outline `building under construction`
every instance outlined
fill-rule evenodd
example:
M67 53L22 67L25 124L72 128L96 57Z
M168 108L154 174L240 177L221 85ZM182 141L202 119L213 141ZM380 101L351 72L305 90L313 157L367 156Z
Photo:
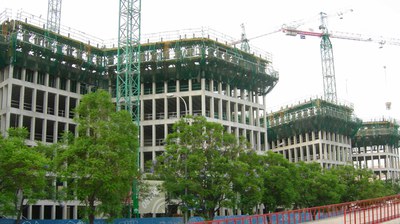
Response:
M322 167L329 168L333 166L351 164L351 155L352 139L361 125L362 121L354 116L352 107L347 105L339 105L320 99L311 99L294 105L288 106L268 115L268 140L273 151L283 154L290 162L298 162L300 161L320 163Z
M141 168L145 169L146 161L152 160L164 150L164 139L172 130L172 124L185 114L206 116L208 120L221 123L229 132L246 137L254 149L261 152L267 150L267 137L265 113L265 96L271 91L278 81L278 73L273 69L270 55L266 53L242 51L228 44L233 40L217 32L210 30L190 30L190 32L176 34L172 33L152 39L142 38L146 41L141 45L140 122L140 148ZM57 33L44 29L44 21L26 13L19 13L19 17L14 20L4 12L1 17L0 54L0 129L3 134L9 127L26 127L30 134L27 140L32 146L37 141L52 143L57 142L65 131L76 133L76 126L72 119L74 115L73 110L77 106L82 95L94 91L99 88L108 90L114 97L116 90L117 48L96 39L85 39L72 32L62 33L63 28ZM29 206L24 212L24 216L29 219L72 219L79 218L79 201L68 201L61 205L54 194ZM139 208L141 213L164 213L165 201ZM58 181L56 177L49 177L49 184L55 186L57 192L68 183Z
M320 99L311 99L300 103L283 108L268 115L268 140L272 150L282 154L291 162L297 162L301 161L310 162L316 162L320 163L322 167L327 168L339 165L353 165L360 168L367 168L373 170L377 177L382 180L398 180L400 173L399 150L398 146L400 137L398 123L394 120L388 120L382 119L379 121L363 122L353 115L353 109L351 105L333 103Z
M373 170L377 177L383 180L398 180L400 176L399 145L400 136L399 133L399 126L396 120L383 118L375 121L364 122L354 138L352 153L352 161L355 166L361 168L367 168Z

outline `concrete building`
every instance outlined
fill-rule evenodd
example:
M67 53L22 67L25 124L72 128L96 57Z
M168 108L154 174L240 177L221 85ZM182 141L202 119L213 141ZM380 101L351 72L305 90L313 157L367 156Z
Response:
M319 99L311 99L303 102L283 108L268 115L268 140L270 145L270 149L285 156L290 162L298 162L300 161L320 163L323 168L328 168L339 165L353 165L359 168L367 168L372 170L379 179L384 180L397 180L400 176L400 163L399 144L400 136L398 123L392 119L382 119L377 121L363 122L354 116L352 107L345 104L338 105Z
M399 144L400 137L399 132L399 125L395 120L382 118L378 120L372 121L364 122L354 138L352 153L352 158L353 164L357 167L371 169L379 179L386 180L396 180L400 177Z
M273 69L271 55L260 51L244 52L228 44L234 40L213 30L193 30L174 35L160 36L155 39L142 38L144 42L141 53L140 136L141 169L146 169L145 165L147 161L152 160L163 151L164 140L172 128L172 124L185 114L206 116L208 120L221 123L230 132L238 136L245 136L255 150L260 152L268 150L265 113L266 104L265 95L271 91L278 81L278 73ZM100 39L82 39L82 34L76 35L70 30L64 34L50 32L42 28L45 22L25 13L21 13L16 21L9 17L4 21L0 21L2 25L0 39L0 129L3 134L9 127L26 127L29 132L28 144L34 145L37 140L49 144L57 142L65 131L75 132L76 126L72 119L74 116L73 109L77 106L82 95L100 88L105 89L116 95L116 79L117 49L107 45ZM57 200L57 192L69 183L58 181L56 177L49 176L49 184L56 193L28 207L24 214L27 219L66 219L79 218L79 204L76 200L62 201ZM147 206L154 202L146 201L147 210L141 205L141 212L157 214L164 211L159 204L154 204L152 209Z
M351 158L352 140L361 124L361 120L354 116L352 107L345 104L339 105L320 99L311 99L303 102L283 108L268 115L268 140L272 151L280 153L291 162L298 162L300 161L320 163L323 168L328 168L340 165L350 165L352 162Z

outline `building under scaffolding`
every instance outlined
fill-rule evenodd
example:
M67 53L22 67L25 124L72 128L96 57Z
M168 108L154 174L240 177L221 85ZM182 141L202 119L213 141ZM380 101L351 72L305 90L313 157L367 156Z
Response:
M400 176L399 145L400 136L399 133L399 124L394 120L388 120L383 118L377 121L364 122L354 138L352 153L352 158L353 162L356 167L371 169L381 180L397 180Z
M261 152L267 150L267 138L265 112L265 95L271 91L278 81L278 73L273 69L270 54L255 52L247 53L228 45L233 40L217 32L210 30L191 30L185 33L169 33L156 39L144 38L147 42L143 43L141 55L140 138L141 169L145 169L146 161L152 160L164 150L164 139L172 130L172 124L185 114L206 116L208 120L221 123L228 131L247 138L254 149ZM46 21L39 21L32 15L20 13L18 18L13 20L3 12L0 16L1 22L0 49L0 129L3 134L9 127L26 127L30 134L27 140L32 146L37 141L52 143L57 142L65 131L76 133L76 126L72 119L74 116L73 109L77 106L82 95L94 91L99 88L106 89L115 96L117 53L117 49L101 40L82 37L82 33L73 33L68 29L61 28L58 34L42 28ZM24 216L29 219L71 219L79 218L79 201L67 201L60 204L55 194L49 194L48 198L39 201L24 211ZM163 213L165 206L163 201L158 203L148 202L146 208L140 205L140 213ZM68 184L60 181L55 177L49 176L49 184L54 186L56 192Z
M339 165L351 164L351 152L352 138L356 133L361 124L361 120L357 118L353 115L353 107L346 105L339 105L320 99L311 99L295 105L288 106L268 115L268 141L273 151L283 154L289 161L294 162L304 161L307 162L315 162L320 163L322 167L327 168Z

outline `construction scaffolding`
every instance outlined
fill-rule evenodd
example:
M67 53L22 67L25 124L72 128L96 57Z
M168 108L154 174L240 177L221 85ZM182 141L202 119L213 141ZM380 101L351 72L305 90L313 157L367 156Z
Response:
M278 139L287 138L291 136L309 132L312 131L326 131L340 134L352 137L356 134L362 122L361 119L354 116L352 107L344 104L342 105L337 104L321 99L311 99L309 100L294 106L288 106L268 115L267 125L268 127L268 138L270 142Z
M152 34L152 43L149 38L143 38L147 43L142 43L141 54L141 82L145 83L154 81L163 82L168 80L197 78L215 79L236 87L254 91L259 95L264 95L270 92L278 82L278 73L272 66L272 57L267 53L252 52L248 53L231 46L220 35L215 37L217 32L209 29L189 30L191 34L179 32L172 33L165 33L166 37L159 37L157 42ZM84 83L90 86L107 89L111 88L111 92L115 94L115 85L117 58L117 48L112 45L97 39L92 42L88 39L86 43L71 37L68 32L67 36L49 31L44 28L28 23L29 19L17 20L10 20L4 11L0 40L0 69L9 64L21 67L31 67L56 76L61 76Z
M398 122L393 119L387 119L383 118L378 120L366 122L363 122L362 126L354 137L352 152L352 158L354 166L358 167L371 169L376 175L378 177L383 180L390 180L394 181L399 179L400 175L399 141L400 139Z

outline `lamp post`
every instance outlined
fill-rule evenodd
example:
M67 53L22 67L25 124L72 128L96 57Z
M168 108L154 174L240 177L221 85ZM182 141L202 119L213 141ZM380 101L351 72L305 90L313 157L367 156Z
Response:
M185 116L189 115L188 114L188 111L187 104L184 98L183 97L178 95L174 95L173 93L168 93L165 95L169 98L175 97L175 96L182 100L184 102L185 110Z
M188 111L187 104L185 100L182 96L176 95L175 95L172 93L168 93L165 95L169 98L171 98L175 96L182 100L184 102L185 110L185 116L187 116L188 115ZM184 220L183 220L185 224L188 222L188 210L187 205L185 202L186 209L184 213ZM186 157L184 167L185 179L187 179L187 159ZM185 190L184 194L186 198L188 193L187 190L187 186L185 186Z

